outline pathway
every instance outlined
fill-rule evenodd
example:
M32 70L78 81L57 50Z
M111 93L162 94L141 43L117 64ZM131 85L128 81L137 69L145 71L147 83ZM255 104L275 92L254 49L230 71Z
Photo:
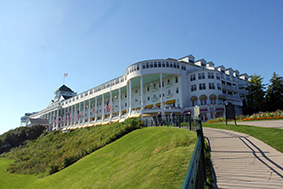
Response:
M208 139L211 149L211 159L216 178L216 184L215 188L283 188L283 154L259 140L255 138L245 134L232 131L203 127L204 134Z

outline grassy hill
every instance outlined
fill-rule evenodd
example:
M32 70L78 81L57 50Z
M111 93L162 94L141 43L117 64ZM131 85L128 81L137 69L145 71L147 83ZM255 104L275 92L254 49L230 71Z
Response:
M21 146L13 149L8 153L1 154L3 156L16 161L13 164L9 165L7 169L8 173L29 174L41 174L45 175L52 174L63 169L96 150L112 142L131 131L142 127L139 120L135 118L131 118L121 123L116 123L108 125L92 127L74 130L67 133L63 133L59 131L47 132L44 133L35 140L29 142L27 146Z
M196 141L196 136L195 132L190 131L183 129L164 127L159 127L155 128L145 128L136 130L132 132L104 147L90 154L68 167L52 175L40 178L34 175L24 175L4 173L5 169L12 160L8 160L4 158L0 158L0 188L92 188L175 188L180 188L186 172Z

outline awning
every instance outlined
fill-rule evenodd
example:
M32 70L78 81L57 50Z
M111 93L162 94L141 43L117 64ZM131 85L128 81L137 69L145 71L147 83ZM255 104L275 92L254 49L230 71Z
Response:
M123 110L122 113L126 113L127 111L128 110Z
M200 112L207 112L209 110L207 109L200 109Z
M207 98L207 96L203 94L204 95L202 95L198 98L201 100L206 100Z
M225 99L227 98L223 95L218 95L218 99L221 100L221 99Z
M192 96L191 99L191 101L195 101L199 99L195 96Z
M209 97L209 99L217 99L217 96L215 94L211 94Z
M165 104L172 104L176 102L176 100L174 99L172 100L166 101Z
M224 110L224 108L216 108L216 110L215 108L216 112L223 112Z
M136 118L140 116L142 114L136 114L128 116L131 118L134 117Z
M191 114L191 110L186 110L188 111L184 111L183 114Z
M145 109L154 107L153 106L153 104L149 105L148 105L143 108Z
M143 117L152 117L152 115L150 114L143 114Z
M136 110L140 110L141 108L142 107L137 107Z
M156 102L155 106L161 106L161 102L157 103Z

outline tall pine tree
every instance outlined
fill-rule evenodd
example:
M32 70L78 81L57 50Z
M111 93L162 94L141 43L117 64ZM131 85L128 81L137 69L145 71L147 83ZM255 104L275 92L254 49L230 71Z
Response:
M283 110L283 77L280 76L274 72L272 77L270 80L270 85L268 86L266 98L266 106L267 110L271 111L275 111L279 109Z
M250 114L265 110L264 102L265 100L265 93L266 95L265 89L265 85L261 82L263 82L263 78L259 75L254 75L251 81L249 81L250 84L246 89L248 93L247 96L247 105L244 111L245 113Z

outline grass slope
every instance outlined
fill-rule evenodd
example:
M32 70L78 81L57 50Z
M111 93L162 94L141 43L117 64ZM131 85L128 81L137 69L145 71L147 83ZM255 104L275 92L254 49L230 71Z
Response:
M283 147L282 143L283 129L273 128L258 127L254 126L238 125L237 126L229 124L227 126L223 123L204 123L203 126L206 127L216 128L221 129L232 130L238 132L247 134L256 138L271 146L277 150L283 153Z
M0 188L163 188L180 188L182 184L191 156L195 146L196 138L195 132L190 131L183 129L162 127L156 128L145 128L134 131L112 143L94 152L70 166L59 172L49 176L41 178L33 175L21 175L4 173L6 166L13 161L4 158L0 158Z

